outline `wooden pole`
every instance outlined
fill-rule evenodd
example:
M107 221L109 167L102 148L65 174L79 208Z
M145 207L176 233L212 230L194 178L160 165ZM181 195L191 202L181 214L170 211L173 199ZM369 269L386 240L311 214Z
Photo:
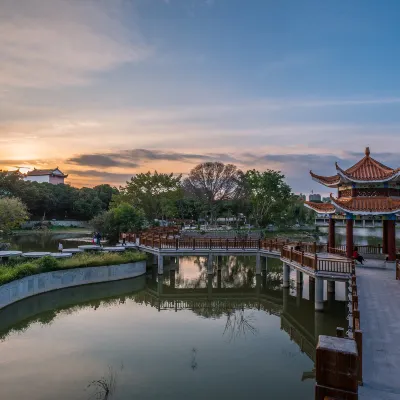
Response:
M388 260L391 261L396 261L396 252L395 225L395 221L393 220L389 220L391 221L387 221L388 225L388 230L387 234L388 234L387 238L388 254Z
M383 238L382 245L382 250L383 254L387 254L388 252L388 220L383 220L383 231L382 240Z
M354 249L353 236L353 231L354 223L353 219L349 217L346 221L346 254L347 258L352 258Z
M332 248L333 250L336 246L335 245L335 220L331 217L329 220L329 227L328 246L328 253L332 252L331 251Z

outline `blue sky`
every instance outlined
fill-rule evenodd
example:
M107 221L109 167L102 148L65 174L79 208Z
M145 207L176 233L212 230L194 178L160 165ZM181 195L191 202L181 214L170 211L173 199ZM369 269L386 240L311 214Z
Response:
M72 185L91 185L104 182L119 185L135 172L151 170L186 173L198 162L217 159L235 163L244 169L281 169L296 192L323 191L308 175L309 168L318 173L334 174L334 161L346 167L358 160L366 145L371 147L372 155L394 167L400 166L397 150L400 144L400 30L399 25L400 5L398 1L368 1L139 0L1 0L0 6L0 164L3 168L60 166L70 174Z

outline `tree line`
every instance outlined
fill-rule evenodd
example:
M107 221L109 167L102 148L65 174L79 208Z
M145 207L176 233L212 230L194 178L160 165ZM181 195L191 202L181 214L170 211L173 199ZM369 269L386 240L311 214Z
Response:
M118 189L106 184L96 186L92 188L75 188L64 184L56 185L25 181L18 172L0 171L0 198L19 198L25 206L31 219L66 219L91 220L94 228L115 239L121 231L137 231L143 227L155 224L157 220L179 219L214 224L218 218L226 218L249 223L256 227L262 228L272 224L280 226L307 223L312 219L312 215L303 205L302 199L294 194L280 171L268 170L264 171L250 170L244 172L234 165L217 162L207 162L198 165L191 170L187 176L155 172L140 173L135 175L123 186Z
M304 207L302 199L294 194L289 185L285 181L285 177L281 172L272 170L263 171L251 170L244 172L232 164L224 164L220 162L208 162L197 165L186 176L154 172L140 173L132 177L113 197L110 204L110 211L99 216L95 219L94 224L96 228L119 225L119 231L128 230L134 231L139 229L146 220L148 224L153 224L157 220L166 220L174 218L185 220L208 222L214 224L218 218L231 218L241 220L261 228L271 224L282 226L306 223L312 219L312 214Z
M21 200L25 205L31 219L74 219L88 221L100 213L109 209L109 205L113 196L118 194L118 189L106 184L96 186L93 188L77 188L64 184L55 185L48 183L41 183L28 181L24 181L21 175L18 171L0 171L0 198L6 198L13 197Z

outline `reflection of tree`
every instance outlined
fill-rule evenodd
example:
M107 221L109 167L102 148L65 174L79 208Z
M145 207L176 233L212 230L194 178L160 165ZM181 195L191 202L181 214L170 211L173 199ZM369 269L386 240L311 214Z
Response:
M109 366L108 369L108 373L104 376L98 380L92 381L87 387L88 389L91 388L94 390L93 394L89 397L90 399L105 400L111 399L115 393L117 386L117 374L113 367ZM121 363L121 370L123 367Z
M226 286L238 288L238 287L247 288L251 288L254 286L255 268L255 260L253 258L245 257L228 257L225 268L223 271L224 275L223 279Z
M242 336L246 337L248 333L255 335L258 333L258 329L254 326L255 318L254 314L244 315L246 314L244 310L236 310L227 313L227 319L223 335L227 334L229 343Z

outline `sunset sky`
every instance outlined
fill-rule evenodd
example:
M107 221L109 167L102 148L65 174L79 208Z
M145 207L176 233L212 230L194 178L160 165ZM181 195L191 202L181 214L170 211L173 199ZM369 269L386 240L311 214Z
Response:
M363 156L365 146L370 146L372 156L394 167L400 167L400 4L397 0L308 1L301 0L0 0L0 169L59 167L69 175L68 182L77 186L107 183L119 186L135 173L156 169L163 172L187 173L198 162L219 160L234 163L244 169L278 169L283 171L296 192L324 191L308 175L310 169L321 174L335 174L334 161L346 168Z

